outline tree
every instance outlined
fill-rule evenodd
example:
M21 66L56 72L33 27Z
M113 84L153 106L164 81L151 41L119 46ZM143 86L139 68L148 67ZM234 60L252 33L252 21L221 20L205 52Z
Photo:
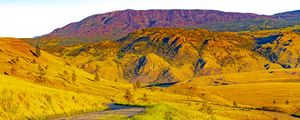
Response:
M41 53L40 48L38 44L36 44L35 49L35 53L36 57L40 57L41 55Z
M46 70L48 69L47 65L44 69L41 65L38 65L38 70L37 75L38 73L37 79L38 81L43 82L46 80L45 74L46 76Z
M129 103L133 101L133 96L130 90L131 89L127 89L124 96L125 100Z
M287 106L289 103L290 103L287 99L285 103L286 103Z
M236 101L234 101L233 104L234 107L237 107L238 106Z
M36 64L37 63L35 59L33 59L32 62L34 64Z
M100 81L100 79L97 71L95 75L94 81Z
M73 69L72 80L73 84L75 84L76 80L76 74L74 70Z
M95 76L94 81L100 81L99 74L98 75L99 66L97 64L95 72Z
M10 70L12 75L15 75L16 73L16 68L13 66Z
M198 111L200 111L204 112L208 114L212 114L213 112L213 110L210 105L208 105L205 101L202 105L202 108Z

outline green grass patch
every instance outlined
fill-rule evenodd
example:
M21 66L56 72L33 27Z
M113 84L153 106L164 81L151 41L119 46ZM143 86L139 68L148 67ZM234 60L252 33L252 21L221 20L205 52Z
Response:
M225 119L227 118L222 118L212 114L206 114L198 111L194 111L186 109L183 109L177 106L170 103L161 103L156 105L155 105L146 109L145 113L141 114L142 115L137 115L129 119L136 120L198 120L196 119L206 120Z

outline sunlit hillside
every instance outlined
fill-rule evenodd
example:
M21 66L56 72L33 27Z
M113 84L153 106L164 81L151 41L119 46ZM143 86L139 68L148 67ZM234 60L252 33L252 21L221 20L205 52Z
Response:
M51 52L70 61L72 63L90 73L95 73L95 70L102 77L114 81L122 81L127 80L135 82L138 81L144 83L159 83L174 82L188 80L196 76L229 73L252 71L261 70L283 68L280 64L274 63L255 51L253 51L256 45L255 40L247 36L240 36L239 34L231 32L211 32L203 29L191 30L168 28L154 28L150 29L140 30L130 34L115 42L107 41L97 43L69 46L61 47L61 50L57 51L48 50Z
M26 43L20 40L12 38L0 38L1 46L1 66L2 75L0 75L0 91L1 95L0 100L0 119L38 119L53 118L61 116L69 116L86 112L107 109L107 104L115 102L126 104L139 104L152 106L162 102L166 102L171 104L176 103L184 105L189 104L180 102L190 99L202 101L202 99L187 96L164 92L163 89L158 88L148 89L137 87L124 81L117 81L107 80L100 77L96 79L95 75L86 72L76 67L62 59L49 54L43 51L38 56L36 48L30 46ZM129 90L134 96L130 97L129 101L124 98L125 93ZM194 111L203 117L210 118L211 116L199 111ZM166 110L167 113L170 110Z
M300 96L296 93L299 93L299 79L300 74L299 69L292 69L288 70L282 69L277 70L259 71L228 74L224 74L207 76L198 77L194 79L184 82L179 83L171 87L167 88L166 91L179 94L185 95L196 96L201 98L206 101L209 101L215 104L227 106L232 106L237 108L248 109L250 113L257 112L257 114L268 111L276 118L287 119L293 119L286 116L280 116L286 114L293 114L299 112L300 106L299 101ZM225 111L216 108L215 112L220 114L230 113L231 110L225 110ZM240 115L235 116L228 114L228 116L235 118L240 119ZM261 119L264 117L256 118L252 115L251 119ZM238 114L240 112L235 109L234 114ZM242 113L247 114L246 111Z
M296 27L290 27L281 29L266 31L259 31L251 33L250 34L257 39L257 45L255 49L258 52L267 58L272 62L280 64L282 67L287 68L299 68L300 60L300 51L299 53L300 47L300 41L299 26L294 26Z
M234 119L239 120L291 120L300 119L300 40L299 11L286 12L273 15L260 15L248 13L236 13L207 10L125 10L96 15L57 29L46 35L33 38L0 38L0 120L46 119L61 120L91 120L97 119L110 120L228 120Z

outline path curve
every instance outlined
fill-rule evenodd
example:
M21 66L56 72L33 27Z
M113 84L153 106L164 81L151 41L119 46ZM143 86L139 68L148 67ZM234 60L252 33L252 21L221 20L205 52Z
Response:
M121 105L118 105L114 103L112 103L107 106L109 106L109 110L103 111L92 112L78 115L73 116L69 117L66 117L54 119L52 120L92 120L107 119L111 119L115 117L131 117L144 112L146 108L144 107L137 107Z

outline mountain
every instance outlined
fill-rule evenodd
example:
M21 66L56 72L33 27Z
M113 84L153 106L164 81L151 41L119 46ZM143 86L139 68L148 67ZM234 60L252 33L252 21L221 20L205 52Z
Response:
M143 28L160 27L171 28L169 27L192 28L196 28L200 26L213 24L224 23L229 23L235 21L250 20L259 19L270 20L274 18L270 16L259 15L250 13L240 13L226 12L211 10L125 10L123 11L117 11L101 14L94 15L86 18L81 21L69 24L61 28L55 30L46 36L51 38L56 37L65 39L68 38L85 38L102 39L106 39L119 38L129 33Z
M34 38L34 42L37 42L43 45L43 41L47 43L51 42L53 46L70 45L82 43L99 41L104 40L116 40L134 31L146 28L155 28L159 27L164 28L186 28L188 29L203 28L214 31L255 31L265 29L269 29L280 28L293 25L300 24L300 20L296 18L298 11L277 14L270 16L253 14L251 13L245 13L225 12L213 10L173 10L130 10L116 11L100 14L93 15L82 20L78 22L71 23L61 28L58 28L46 35L40 37Z
M300 16L300 10L294 10L296 11L292 11L280 13L273 15L281 19L297 19L298 18L299 20Z

